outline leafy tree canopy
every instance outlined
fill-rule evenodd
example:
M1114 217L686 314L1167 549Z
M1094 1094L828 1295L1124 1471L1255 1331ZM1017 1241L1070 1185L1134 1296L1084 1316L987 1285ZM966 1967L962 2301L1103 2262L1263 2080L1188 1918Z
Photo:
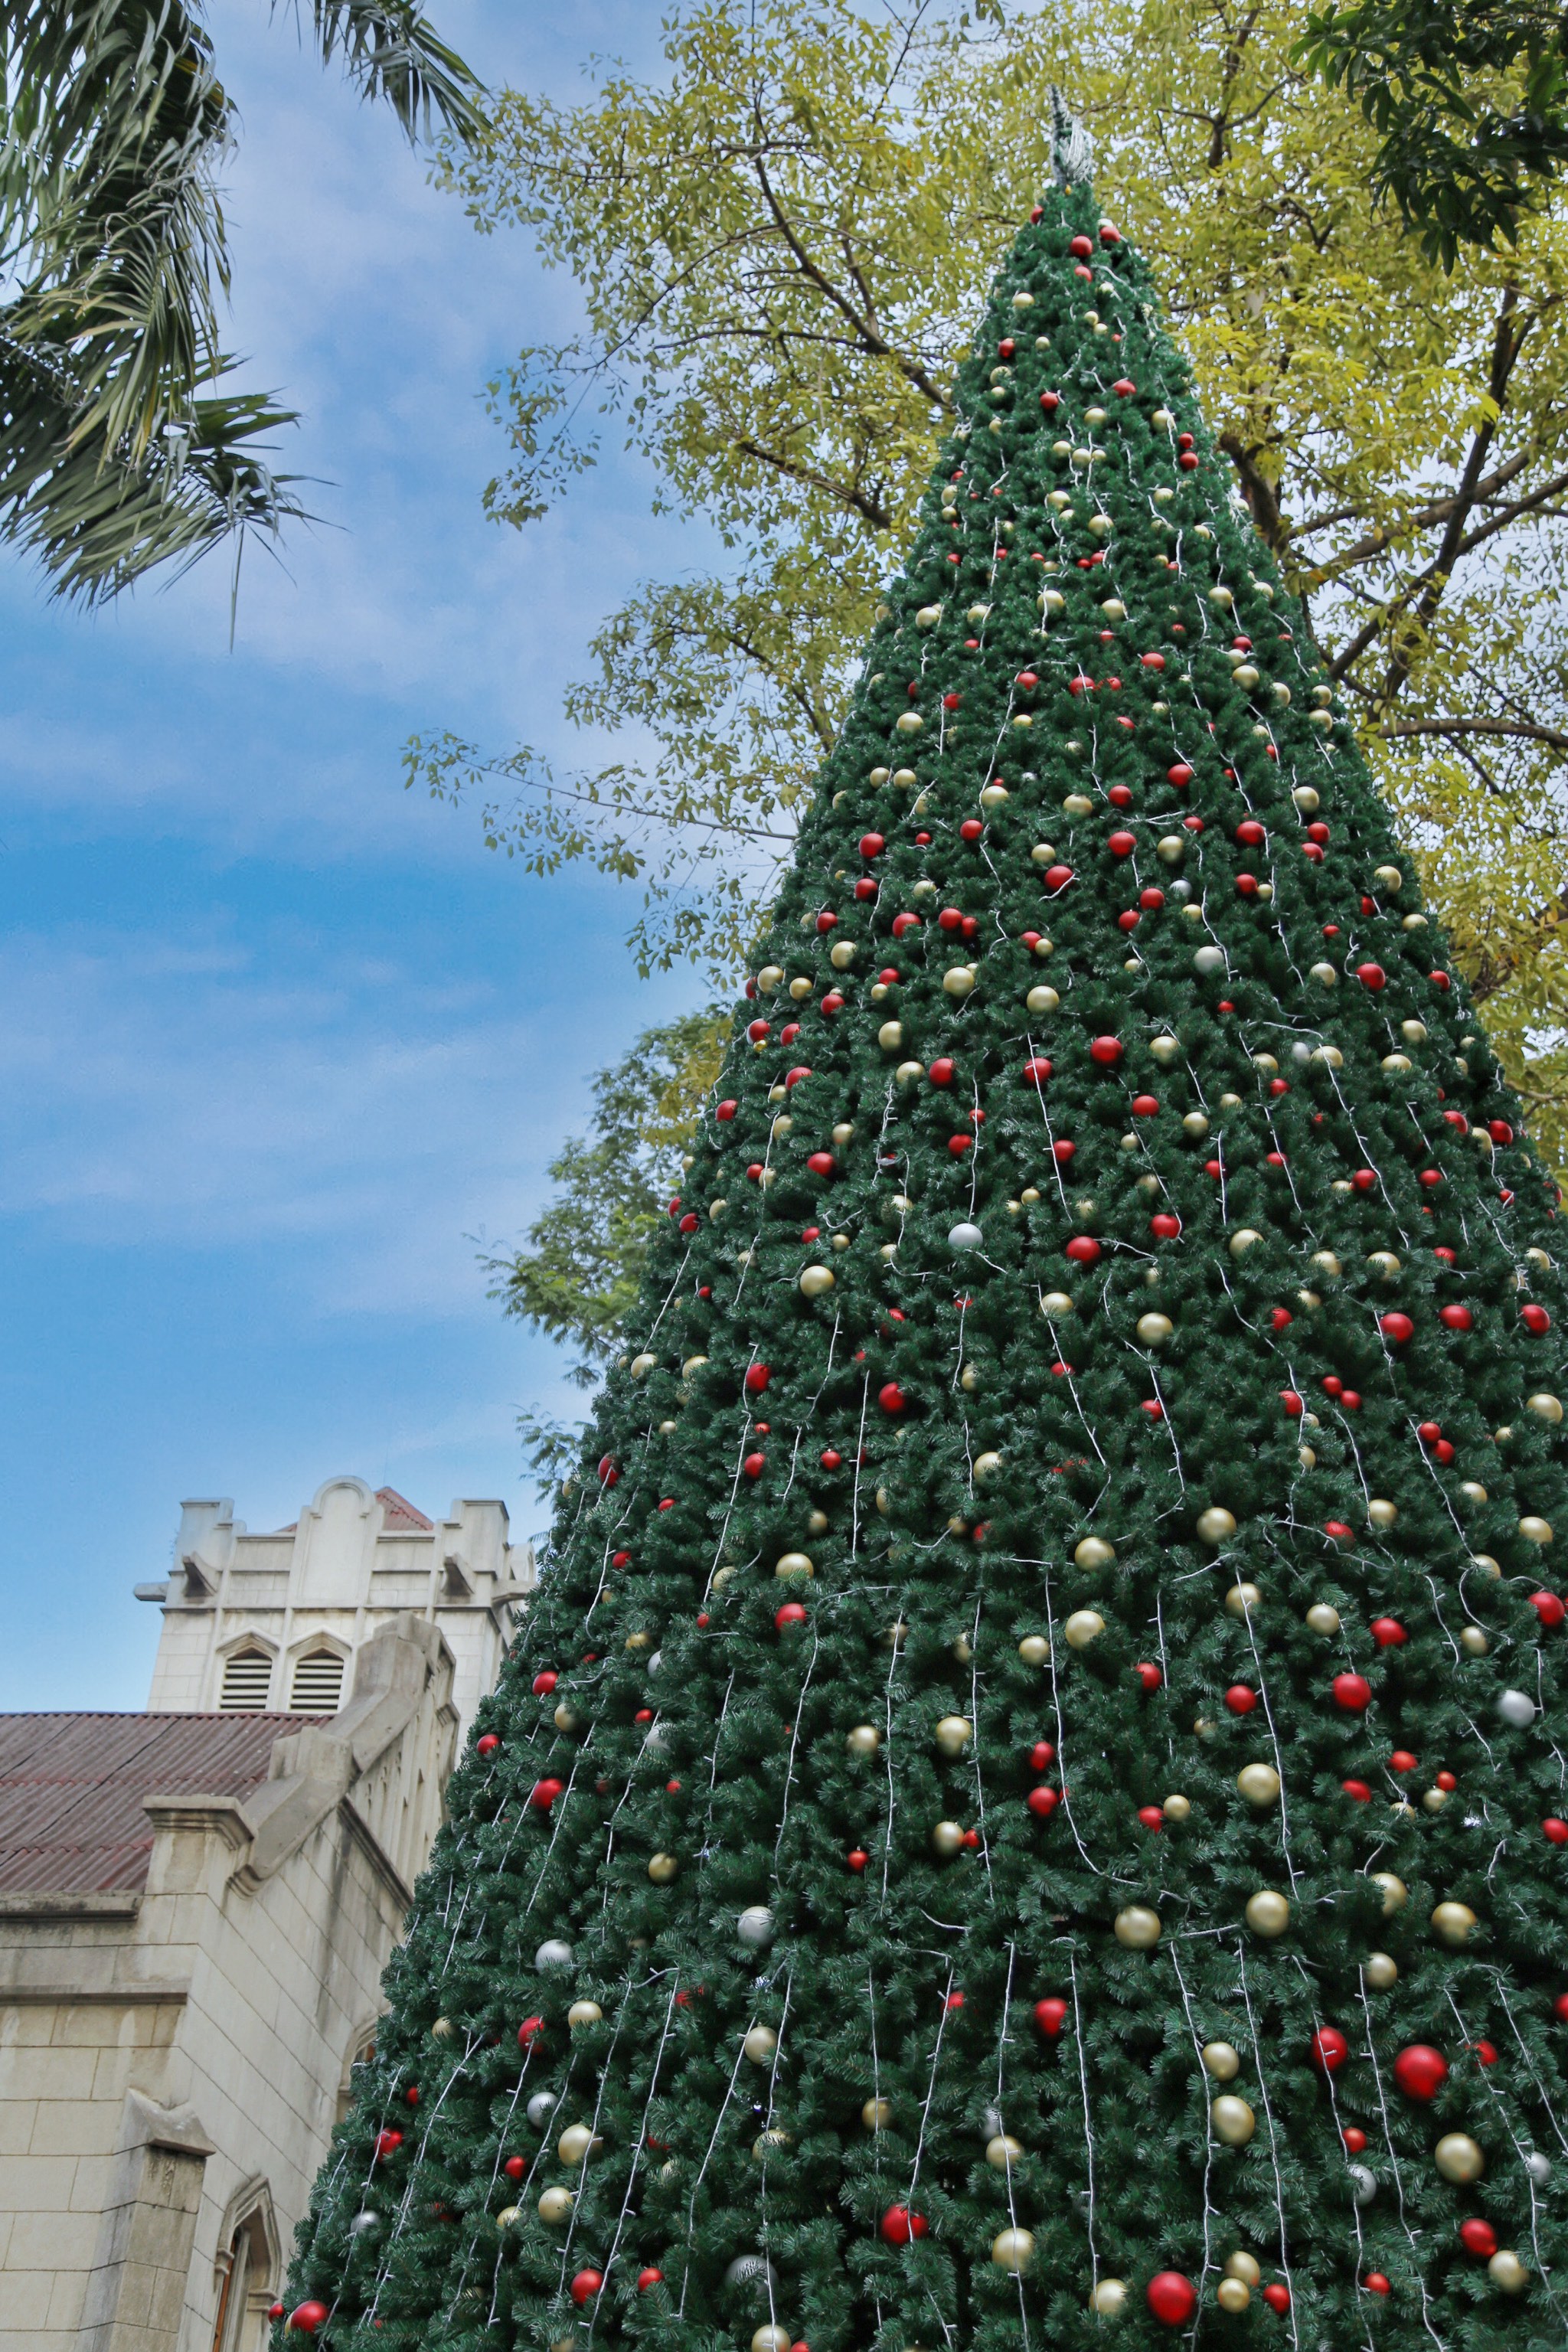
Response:
M1377 198L1380 134L1352 88L1326 83L1300 55L1300 14L1283 0L1110 0L1092 12L892 6L871 18L847 0L704 0L672 19L658 84L609 69L578 107L506 92L483 145L448 152L445 170L483 229L522 224L582 289L585 328L569 348L528 348L491 391L513 454L487 495L497 518L525 525L616 432L649 461L665 509L707 518L731 555L708 576L640 583L601 628L567 708L575 721L627 739L624 756L572 778L440 736L411 747L411 774L438 793L483 799L489 839L544 869L576 856L642 879L647 898L635 937L646 966L688 957L729 972L771 894L805 789L840 727L856 662L940 438L967 328L1008 231L1046 179L1052 79L1096 131L1100 194L1151 253L1242 494L1307 614L1549 1157L1568 1158L1568 1074L1560 928L1568 910L1560 764L1568 741L1561 504L1568 489L1563 311L1568 227L1550 202L1521 216L1512 252L1463 247L1447 272Z
M1404 219L1420 231L1424 250L1451 269L1463 245L1515 244L1521 219L1568 162L1568 14L1532 0L1353 0L1344 7L1331 3L1311 16L1301 52L1310 65L1353 95L1382 141L1374 163L1374 192L1394 198Z

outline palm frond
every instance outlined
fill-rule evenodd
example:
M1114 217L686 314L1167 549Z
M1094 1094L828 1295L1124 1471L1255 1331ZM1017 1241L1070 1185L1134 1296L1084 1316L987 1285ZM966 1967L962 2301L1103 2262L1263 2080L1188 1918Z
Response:
M364 97L387 102L411 140L428 128L433 116L465 140L477 137L488 126L479 104L483 86L458 55L437 37L417 0L311 0L314 27L323 63L342 55L350 77Z
M37 551L59 593L96 602L171 558L183 565L224 540L277 531L305 510L262 456L262 437L297 420L266 395L222 389L235 364L219 350L218 310L230 278L217 173L232 142L233 116L199 13L184 0L11 0L0 16L0 531ZM389 103L410 138L434 115L467 136L482 127L476 79L409 0L312 0L314 37L325 61L340 56L363 94Z

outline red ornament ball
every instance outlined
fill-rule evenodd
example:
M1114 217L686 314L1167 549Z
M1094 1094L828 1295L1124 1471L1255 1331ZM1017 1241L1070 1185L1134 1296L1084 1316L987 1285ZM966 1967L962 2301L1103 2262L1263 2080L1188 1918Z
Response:
M1414 1335L1415 1326L1410 1317L1400 1311L1392 1311L1380 1316L1380 1330L1394 1345L1405 1345Z
M928 2233L927 2219L904 2205L895 2204L886 2210L880 2224L880 2233L887 2243L897 2246L906 2245Z
M883 1384L879 1392L879 1404L885 1412L894 1416L906 1409L908 1399L898 1381L889 1381Z
M1365 987L1373 992L1381 991L1386 985L1386 976L1382 967L1374 961L1365 961L1356 967L1355 976Z
M572 2278L570 2291L574 2300L579 2306L584 2305L597 2294L604 2284L603 2275L598 2270L585 2266Z
M1382 2296L1388 2296L1391 2293L1391 2284L1386 2275L1377 2271L1371 2271L1366 2275L1363 2283L1365 2289Z
M1163 1682L1162 1669L1152 1662L1141 1662L1133 1667L1133 1672L1142 1690L1151 1693L1160 1688Z
M1261 2291L1264 2300L1275 2313L1282 2315L1289 2309L1290 2298L1289 2287L1282 2282L1272 2282L1264 2285Z
M1479 2259L1489 2259L1498 2251L1498 2242L1495 2231L1490 2223L1478 2217L1472 2217L1460 2223L1459 2237L1467 2251Z
M1535 1612L1542 1625L1552 1629L1561 1624L1568 1612L1563 1600L1554 1592L1542 1589L1530 1596L1530 1604Z
M559 1676L555 1670L542 1670L533 1677L531 1687L534 1696L543 1696L552 1693L558 1684Z
M1039 1819L1048 1819L1054 1812L1059 1801L1058 1790L1047 1785L1043 1785L1031 1790L1026 1800L1029 1810Z
M1557 1817L1548 1817L1542 1824L1543 1832L1549 1843L1556 1846L1568 1845L1568 1822Z
M1345 2128L1342 2134L1342 2143L1347 2152L1353 2156L1364 2152L1367 2145L1367 2135L1362 2127L1352 2126Z
M289 2315L288 2328L308 2335L315 2335L330 2316L329 2305L312 2298L301 2303Z
M1068 2001L1058 1997L1048 1997L1037 2002L1035 2008L1036 2021L1043 2033L1049 2039L1058 2038L1063 2031L1068 2011Z
M1075 1263L1089 1265L1096 1264L1101 1254L1101 1245L1098 1240L1089 1235L1075 1235L1066 1245L1065 1255Z
M527 2169L527 2160L519 2155L508 2158L503 2167L506 2176L514 2182L521 2180L524 2177Z
M857 1848L851 1850L847 1857L847 1864L857 1874L863 1874L868 1864L868 1855L865 1850Z
M1405 1628L1396 1620L1387 1617L1379 1617L1373 1620L1370 1629L1380 1648L1403 1645L1408 1638Z
M1228 1687L1225 1694L1225 1704L1228 1711L1239 1716L1249 1713L1255 1709L1258 1704L1258 1696L1248 1685L1237 1684Z
M1057 1752L1054 1744L1047 1740L1040 1740L1033 1744L1029 1752L1029 1762L1031 1769L1037 1772L1046 1771L1054 1760Z
M807 1611L803 1603L796 1601L791 1601L784 1604L774 1614L775 1628L781 1632L805 1624L807 1621Z
M1102 1066L1112 1066L1122 1058L1123 1047L1121 1040L1110 1035L1100 1035L1090 1041L1090 1056L1095 1063Z
M952 1084L955 1074L955 1064L951 1057L940 1056L931 1064L928 1074L931 1083L941 1087L946 1087Z
M1372 1693L1370 1684L1364 1676L1353 1672L1345 1672L1334 1676L1332 1684L1333 1696L1338 1706L1343 1711L1351 1713L1363 1713L1371 1706Z
M1313 2064L1321 2074L1331 2074L1342 2065L1349 2054L1349 2044L1343 2033L1334 2027L1327 2026L1317 2030L1312 2036L1310 2047Z
M1074 236L1070 241L1068 250L1076 257L1082 260L1089 260L1092 256L1094 248L1091 241L1087 236L1080 234Z
M1426 2104L1435 2097L1449 2073L1447 2063L1439 2051L1430 2045L1418 2043L1405 2047L1395 2059L1393 2071L1396 2084L1407 2097Z
M770 1368L766 1363L753 1362L745 1371L743 1383L745 1391L750 1395L761 1394L767 1389L771 1377Z
M559 1778L546 1777L535 1782L530 1793L530 1803L538 1810L548 1812L555 1801L563 1792L564 1785Z
M519 2027L518 2041L521 2047L527 2049L544 2030L544 2018L536 2015L526 2018Z
M492 1733L486 1733L479 1738L476 1744L476 1751L480 1757L487 1758L495 1753L500 1745L500 1738Z
M648 2265L638 2272L637 2284L639 2292L645 2293L663 2282L663 2273L658 2267Z
M1186 2275L1172 2271L1163 2271L1150 2280L1146 2292L1146 2298L1150 2311L1156 2319L1169 2326L1182 2326L1192 2315L1197 2302L1196 2289Z
M1528 1303L1521 1308L1521 1317L1528 1331L1538 1336L1543 1334L1551 1328L1551 1318L1545 1308L1537 1304Z

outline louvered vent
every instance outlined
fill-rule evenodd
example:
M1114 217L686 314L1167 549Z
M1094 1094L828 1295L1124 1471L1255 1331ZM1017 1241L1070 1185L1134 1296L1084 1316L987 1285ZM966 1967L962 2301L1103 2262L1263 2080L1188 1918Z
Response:
M220 1712L258 1712L266 1710L273 1662L267 1653L258 1649L245 1649L231 1654L226 1662L219 1700Z
M304 1655L295 1664L289 1705L292 1711L314 1714L335 1714L341 1702L344 1661L335 1653L322 1650Z

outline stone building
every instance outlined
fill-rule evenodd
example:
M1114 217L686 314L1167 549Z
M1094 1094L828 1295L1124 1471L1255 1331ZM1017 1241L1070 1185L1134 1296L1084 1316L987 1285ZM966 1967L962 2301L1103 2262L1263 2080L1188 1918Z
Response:
M510 1544L500 1503L461 1502L437 1525L393 1493L343 1478L323 1486L291 1529L252 1537L225 1503L187 1503L168 1583L136 1589L164 1610L148 1712L0 1716L0 2352L258 2352L296 2226L358 2060L373 2047L382 1975L442 1814L447 1778L475 1705L493 1682L534 1576L530 1548Z

